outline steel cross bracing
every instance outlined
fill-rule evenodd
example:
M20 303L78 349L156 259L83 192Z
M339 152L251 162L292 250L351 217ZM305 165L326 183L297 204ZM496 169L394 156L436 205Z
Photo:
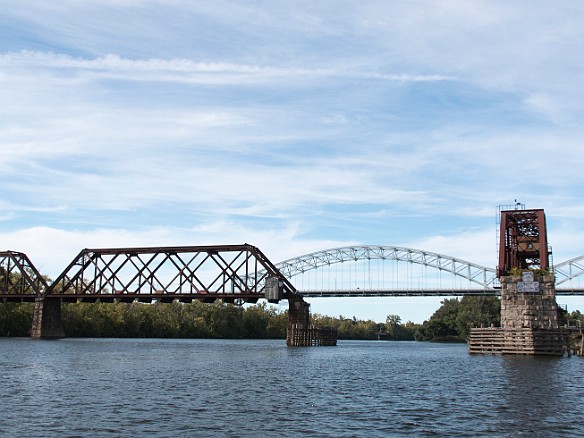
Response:
M563 262L555 265L554 270L556 278L556 285L562 284L567 282L578 276L582 275L584 272L584 256L580 256Z
M455 258L426 251L390 246L364 246L346 247L320 251L285 261L274 266L256 247L246 244L231 246L195 246L83 250L50 287L25 254L13 251L0 251L0 301L34 301L37 296L61 297L64 301L122 300L163 301L179 300L188 301L194 298L210 301L220 298L228 302L252 302L265 296L267 279L277 279L283 298L292 293L309 297L358 296L394 296L499 295L494 270ZM309 290L298 292L288 279L308 271L337 263L372 259L393 260L414 263L438 269L469 280L481 286L475 289L467 288L428 290L414 288L386 290ZM584 274L584 255L555 265L556 285L566 284L570 280ZM556 289L556 295L584 295L583 288L564 286Z
M41 275L26 255L23 253L12 251L2 251L0 254L0 301L14 301L18 302L27 301L34 301L36 297L43 293L47 287L46 281Z
M347 261L370 260L374 259L402 261L426 266L450 273L468 280L479 285L485 289L492 289L496 284L496 270L452 257L431 252L408 248L389 246L354 246L329 249L312 253L278 263L276 267L288 278L317 268Z
M283 298L296 293L295 288L256 247L246 244L241 245L163 247L108 249L84 249L46 291L45 296L59 297L64 301L93 301L97 300L104 301L116 299L123 301L171 301L175 299L186 302L198 299L211 302L218 298L226 302L254 302L264 297L266 281L271 278L277 278L282 289Z

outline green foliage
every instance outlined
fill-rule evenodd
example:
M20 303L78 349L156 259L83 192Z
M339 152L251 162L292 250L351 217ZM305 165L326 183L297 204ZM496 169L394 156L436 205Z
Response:
M417 325L410 321L408 321L404 326L401 321L401 317L397 315L388 315L386 318L386 322L384 328L387 334L387 338L391 340L415 340L415 330L417 329Z
M512 267L509 271L509 275L512 276L514 276L521 277L524 270L520 268L516 267Z
M464 341L468 336L470 328L475 327L487 327L492 325L497 326L500 324L500 302L497 297L477 296L465 296L460 301L457 299L446 299L441 302L442 306L435 312L429 320L424 322L420 328L416 331L416 339L426 341Z
M501 310L500 301L497 297L479 296L466 296L461 299L456 322L458 336L464 339L468 338L470 328L479 327L499 326L501 318Z
M0 336L6 336L25 337L30 335L32 324L34 305L34 303L2 303L0 306Z
M355 317L351 318L346 318L342 316L338 317L339 318L315 314L311 316L312 324L317 327L329 327L337 330L339 339L347 339L372 340L377 339L377 334L379 331L378 324L373 321L369 320L368 321L358 320Z
M371 320L359 320L354 317L353 318L324 316L315 313L312 317L312 324L318 327L330 327L337 330L339 339L358 340L374 340L378 339L399 340L414 340L414 334L416 327L415 323L409 322L404 325L401 324L401 318L396 315L388 315L387 320L391 322L388 329L388 324L378 323Z
M583 314L578 310L569 313L566 317L566 322L573 326L577 326L584 327L584 314Z
M551 273L549 269L531 269L533 268L524 269L516 267L512 267L509 272L509 275L512 276L521 277L524 271L525 272L533 272L535 276L549 276Z
M62 315L66 337L129 337L170 338L285 338L287 315L282 315L272 307L268 307L265 303L243 308L218 301L212 304L207 304L196 301L188 304L175 302L167 304L157 303L151 304L133 303L129 304L119 303L85 303L63 304Z
M62 318L66 336L73 337L144 337L189 338L265 338L284 339L286 334L287 313L265 303L250 306L240 307L218 301L211 305L197 301L186 304L175 302L167 304L115 303L88 303L62 304ZM467 296L462 299L446 299L430 319L421 325L410 322L403 324L399 315L388 315L385 323L377 323L371 320L360 320L354 318L324 316L317 314L312 315L312 324L318 327L337 328L339 339L354 339L371 340L378 339L401 340L464 340L468 334L469 327L498 325L500 318L500 303L496 297ZM28 336L32 325L33 303L0 303L0 336ZM580 319L584 322L584 316L573 311L569 319Z

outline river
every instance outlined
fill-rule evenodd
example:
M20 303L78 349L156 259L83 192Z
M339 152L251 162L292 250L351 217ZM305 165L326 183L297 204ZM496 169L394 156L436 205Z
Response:
M287 348L283 340L70 339L54 341L0 338L0 397L1 403L0 434L8 436L233 436L383 437L388 436L582 436L584 429L584 357L563 358L494 356L470 356L465 345L380 341L339 341L338 347Z

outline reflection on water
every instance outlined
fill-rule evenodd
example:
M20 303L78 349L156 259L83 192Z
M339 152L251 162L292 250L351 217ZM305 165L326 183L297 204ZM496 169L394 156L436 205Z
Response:
M201 340L159 340L65 339L57 341L35 341L27 339L0 339L0 374L2 381L0 396L4 409L0 421L0 434L28 436L111 436L170 435L223 436L429 436L573 436L579 434L584 411L580 402L584 382L582 358L545 358L467 355L466 345L444 345L409 342L374 342L340 341L337 348L287 348L283 341Z

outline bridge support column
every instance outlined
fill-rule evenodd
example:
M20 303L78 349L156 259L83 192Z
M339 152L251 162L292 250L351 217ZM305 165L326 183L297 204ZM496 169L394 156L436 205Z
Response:
M65 337L61 316L61 300L48 298L36 298L31 335L32 338L41 339L56 339Z
M337 330L329 328L316 328L310 324L310 315L309 310L310 304L306 302L300 297L289 298L289 306L288 321L286 339L287 346L333 346L337 344Z
M286 342L288 346L302 346L307 345L305 337L310 321L310 317L309 310L310 304L305 302L301 297L299 298L293 297L295 298L289 298L289 306Z
M501 328L471 329L468 345L470 353L517 354L540 355L562 355L570 349L570 334L568 330L562 327L562 316L555 298L555 288L553 276L545 275L534 276L534 272L526 271L522 277L516 276L505 276L500 278L501 284Z

